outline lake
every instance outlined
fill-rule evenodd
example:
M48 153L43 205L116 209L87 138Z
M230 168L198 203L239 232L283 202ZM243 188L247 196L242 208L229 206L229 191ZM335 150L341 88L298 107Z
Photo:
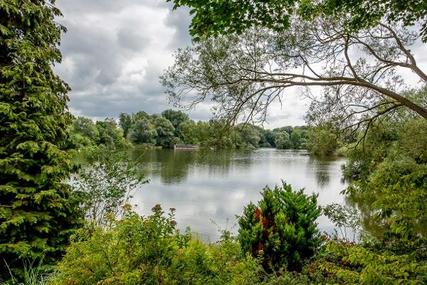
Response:
M251 201L255 203L261 198L260 191L267 185L272 186L280 184L282 179L292 185L294 189L304 188L307 193L318 193L318 201L321 206L332 203L344 203L344 196L339 193L346 187L342 179L341 166L345 163L344 159L321 160L309 156L306 151L269 149L265 148L246 152L224 151L190 151L156 150L135 151L133 155L137 159L143 162L145 175L150 179L150 183L142 185L140 189L134 193L133 203L137 204L136 210L143 215L148 215L155 204L160 204L166 212L169 208L176 208L176 218L179 229L184 229L188 226L204 240L209 241L214 241L218 239L221 230L226 229L237 233L237 223L236 216L241 214L244 206ZM325 217L319 217L318 222L320 230L329 233L333 233L333 224Z

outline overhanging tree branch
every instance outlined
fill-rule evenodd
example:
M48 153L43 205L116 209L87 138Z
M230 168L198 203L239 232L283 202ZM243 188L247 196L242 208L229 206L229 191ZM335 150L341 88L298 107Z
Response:
M416 38L399 26L393 27L381 25L369 30L364 30L349 34L338 21L322 18L318 18L310 23L302 22L294 23L295 30L275 33L268 31L253 30L239 36L225 36L208 39L200 43L194 48L188 48L183 56L178 55L174 66L167 70L162 79L165 86L174 86L174 90L168 89L169 94L179 94L183 90L191 89L198 92L197 98L209 98L222 106L224 116L230 117L235 121L245 110L249 116L256 115L259 109L266 110L273 100L282 97L290 87L310 87L315 86L324 87L325 92L330 89L336 90L336 101L329 99L324 104L335 104L334 111L351 112L352 108L346 108L353 103L362 103L372 108L385 100L410 109L427 120L427 107L406 96L403 78L399 74L400 70L411 70L425 83L427 77L417 64L409 48Z

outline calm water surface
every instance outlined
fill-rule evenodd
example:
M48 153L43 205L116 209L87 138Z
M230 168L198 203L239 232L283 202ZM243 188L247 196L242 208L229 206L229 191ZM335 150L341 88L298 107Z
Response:
M183 229L188 226L205 240L214 241L218 238L220 229L227 229L236 232L237 228L236 216L241 214L244 206L250 202L257 202L260 198L260 191L267 185L272 186L280 184L282 179L292 185L295 189L304 188L307 193L319 193L318 201L321 206L332 203L344 203L344 198L339 192L346 187L342 180L341 170L344 160L319 160L308 156L307 151L296 151L269 149L259 149L251 152L207 151L184 151L162 150L136 151L133 156L143 161L145 174L150 179L150 183L142 185L140 189L134 194L134 201L137 205L137 211L142 214L149 214L153 205L161 204L164 209L175 208L179 228ZM321 230L331 233L334 229L327 217L320 217L318 223Z

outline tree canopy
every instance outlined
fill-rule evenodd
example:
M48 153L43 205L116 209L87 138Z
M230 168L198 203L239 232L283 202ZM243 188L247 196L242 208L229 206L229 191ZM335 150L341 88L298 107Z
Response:
M54 21L55 17L61 16L60 11L54 6L55 1L10 0L12 1L0 1L0 257L0 283L8 279L10 272L19 278L25 262L43 258L45 263L50 263L63 253L69 237L80 223L80 213L68 187L64 182L70 172L70 160L65 150L66 130L71 121L71 117L67 109L69 87L52 71L52 65L62 59L58 48L61 34L65 29Z
M427 125L424 119L412 116L407 112L401 111L392 115L387 115L376 121L367 133L363 144L351 147L348 152L348 160L343 172L350 185L347 190L348 200L360 209L364 228L380 240L403 242L408 239L413 241L426 236L427 214L426 216L427 180ZM416 246L415 242L410 246Z
M427 119L427 106L424 102L411 98L403 73L410 72L416 76L423 86L427 81L427 75L418 64L412 50L419 36L401 25L390 25L382 22L374 26L353 31L349 31L344 24L346 19L337 19L330 17L320 16L307 21L296 18L292 19L292 30L274 31L259 28L249 29L239 35L226 35L207 38L186 49L177 50L175 63L162 75L162 81L170 97L178 102L187 94L197 97L192 102L211 100L218 106L217 115L234 122L240 119L244 120L265 121L270 104L281 101L288 90L296 87L301 88L313 103L312 110L318 110L314 117L319 123L334 120L344 128L354 129L364 125L368 125L380 115L404 107ZM308 87L319 86L323 89L323 94L313 94Z
M282 31L293 27L292 19L296 14L302 18L309 19L322 14L339 18L345 15L350 15L345 24L349 29L354 30L376 25L381 19L390 22L403 22L407 27L420 22L420 33L427 41L427 1L419 0L404 1L398 0L353 0L347 1L325 0L318 1L312 0L268 0L264 1L228 0L223 1L207 0L166 0L174 3L175 8L185 6L190 7L190 13L193 17L191 22L190 31L194 39L198 40L205 37L235 33L241 33L249 28L257 27L266 28L277 31Z

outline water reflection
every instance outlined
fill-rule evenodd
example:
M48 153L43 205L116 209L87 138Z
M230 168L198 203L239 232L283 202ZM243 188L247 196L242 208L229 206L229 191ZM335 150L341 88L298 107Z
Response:
M255 202L260 199L259 193L266 185L273 186L281 183L282 179L291 184L297 189L305 188L308 193L314 192L319 193L319 203L323 205L333 203L344 203L344 198L338 193L346 187L341 180L341 166L344 160L320 160L309 157L305 151L290 151L270 149L260 149L252 152L208 151L195 151L191 152L167 150L154 150L146 151L136 150L133 157L142 161L146 175L151 179L150 183L142 186L142 190L135 193L135 202L139 205L137 210L144 214L148 214L153 205L159 203L165 209L176 208L177 222L182 227L189 226L208 240L215 240L218 236L218 227L232 230L237 215L241 213L244 205L251 201ZM333 227L325 217L321 217L318 222L322 230L332 232Z
M334 159L309 157L311 158L309 158L308 166L313 168L313 172L314 171L317 184L318 187L323 188L328 187L330 178L330 168L334 161Z
M410 232L411 235L418 237L427 237L427 219L425 197L425 189L408 188L404 187L399 188L397 187L393 188L392 198L389 192L383 188L376 188L372 187L367 191L351 191L347 197L348 203L359 211L363 229L372 236L380 240L387 238L397 237L401 234L404 235ZM401 224L401 232L397 232L391 228Z

